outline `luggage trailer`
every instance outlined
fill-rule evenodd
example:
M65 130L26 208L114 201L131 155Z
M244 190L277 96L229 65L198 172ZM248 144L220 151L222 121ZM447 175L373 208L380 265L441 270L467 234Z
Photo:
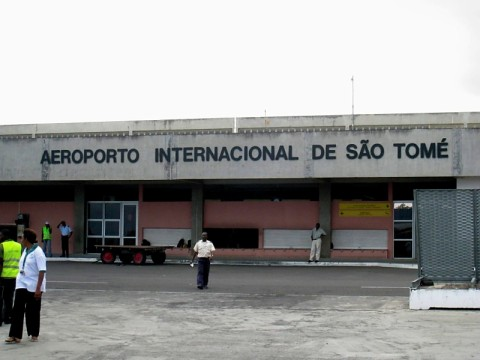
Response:
M154 264L158 264L160 265L164 263L166 259L166 255L165 250L174 248L174 245L156 246L133 246L111 245L95 245L95 247L101 249L100 260L105 264L113 264L118 256L120 260L123 264L129 264L133 262L134 264L139 265L145 264L147 257L150 256Z

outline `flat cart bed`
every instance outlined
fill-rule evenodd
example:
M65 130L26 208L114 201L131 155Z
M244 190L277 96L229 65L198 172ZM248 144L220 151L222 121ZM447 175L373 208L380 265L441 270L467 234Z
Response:
M108 245L95 245L96 248L101 249L100 260L105 264L111 264L115 262L117 255L123 264L128 264L133 263L137 265L141 265L145 263L148 256L150 256L152 260L155 264L162 264L165 262L166 256L165 250L174 248L174 245L156 246L142 246Z

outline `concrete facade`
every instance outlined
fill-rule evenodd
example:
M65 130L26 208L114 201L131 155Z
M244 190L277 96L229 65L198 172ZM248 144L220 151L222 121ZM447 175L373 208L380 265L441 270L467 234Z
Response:
M2 136L0 147L3 155L0 177L1 181L87 181L108 180L112 181L185 180L195 179L216 180L263 179L321 179L344 178L475 177L480 176L479 145L478 141L480 129L463 128L459 129L420 129L337 131L316 131L198 134L125 135L109 134L84 137L80 134L50 137Z
M329 235L323 245L325 255L393 258L395 230L392 213L364 218L359 214L346 218L341 213L342 201L367 201L368 195L359 199L355 193L344 197L338 187L348 183L385 184L385 189L375 206L392 205L397 200L413 201L413 198L397 198L398 189L424 182L440 181L440 187L453 183L466 188L480 186L480 113L447 113L443 114L406 114L339 116L305 116L262 118L197 119L63 124L0 125L0 187L9 192L38 189L47 186L73 187L73 198L44 202L44 211L53 215L61 202L71 204L71 212L50 216L65 217L75 228L74 252L87 252L86 238L92 235L88 212L91 201L138 201L135 237L129 240L140 242L144 232L165 229L190 230L191 239L198 239L203 227L258 229L258 247L247 251L246 256L258 256L259 251L272 252L262 247L268 233L288 229L287 236L293 236L320 221ZM269 191L280 187L300 194L304 186L317 195L313 200L303 195L293 195L279 204L273 202L266 204L263 195L243 198L241 206L238 202L228 203L227 198L209 198L214 188L225 188L224 193L234 192L243 186L248 187L252 194L256 187ZM353 238L351 248L345 247L329 252L331 230L385 230L389 241L379 249L374 246L359 246ZM20 194L9 194L9 201L0 201L0 223L12 223L19 212L29 212L32 223L38 228L46 218L34 206L40 195L31 200ZM166 223L168 210L160 210L167 199L145 200L145 185L168 193L171 186L181 186L189 191L188 207L189 216L185 217L185 210L177 207L179 200L173 200L169 209L178 208L179 213ZM133 187L133 195L113 195L102 188L117 185ZM304 259L308 251L308 240L303 251L298 251L298 244L290 254ZM278 239L277 247L284 253L288 239ZM161 212L149 221L147 211ZM223 218L229 208L234 215L230 218ZM303 206L294 205L293 200L306 201ZM263 214L252 219L249 215L257 211ZM316 211L310 209L311 200L315 203ZM222 202L212 206L207 205L217 200ZM103 219L104 233L108 223ZM220 224L213 219L225 219ZM233 248L224 253L235 253Z

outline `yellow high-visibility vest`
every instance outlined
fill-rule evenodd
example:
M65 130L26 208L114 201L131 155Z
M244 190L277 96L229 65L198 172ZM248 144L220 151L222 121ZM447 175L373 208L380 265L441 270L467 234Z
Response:
M3 249L3 267L1 275L2 278L16 278L19 272L19 263L21 256L21 244L13 240L7 240L2 243Z
M46 226L45 225L42 229L43 235L43 240L51 240L51 228L50 228Z

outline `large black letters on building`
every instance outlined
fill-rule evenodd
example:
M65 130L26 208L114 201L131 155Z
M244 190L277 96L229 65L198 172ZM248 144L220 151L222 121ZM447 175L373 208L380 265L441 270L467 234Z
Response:
M85 149L81 150L78 149L74 150L50 150L52 151L45 150L42 155L41 164L46 163L50 165L59 164L85 164L93 162L99 164L133 163L136 163L140 157L140 152L136 149L98 149L94 150L90 149Z
M168 162L194 162L251 161L263 161L298 160L299 156L294 156L293 146L275 146L252 146L214 147L185 147L159 148L155 149L155 162L159 163Z
M293 161L300 160L293 145L279 145L245 146L236 145L231 147L225 146L202 146L154 148L154 163L161 163L182 162L187 163L204 162ZM359 144L346 144L344 157L351 160L381 160L390 149L399 160L431 159L449 159L448 141L444 137L439 143L393 143L391 148L386 148L383 144L372 143L367 139L361 140ZM106 149L59 149L43 151L40 163L49 165L80 164L123 164L127 163L134 164L140 160L140 151L134 148ZM313 144L311 148L311 160L337 160L337 144Z

